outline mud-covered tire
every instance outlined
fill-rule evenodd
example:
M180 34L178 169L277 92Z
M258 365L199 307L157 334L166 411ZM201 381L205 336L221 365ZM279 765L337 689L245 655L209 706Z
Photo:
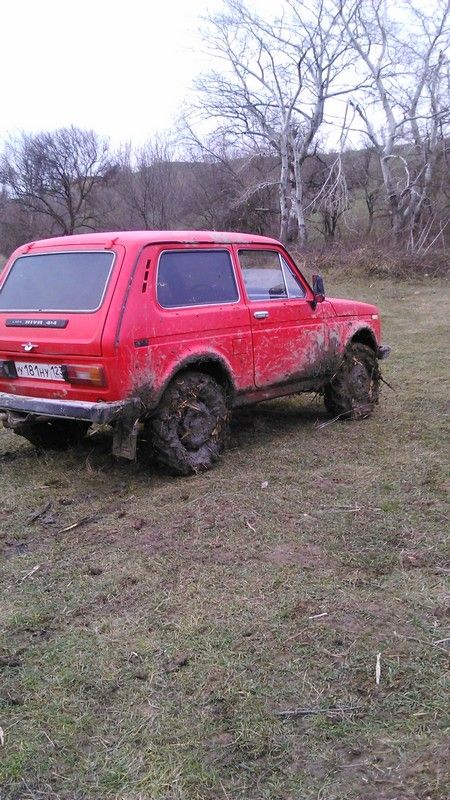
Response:
M375 352L370 347L356 342L347 348L340 364L324 391L324 400L327 411L333 417L338 417L344 420L356 420L365 418L371 415L379 399L380 372Z
M51 419L40 422L28 422L14 430L15 433L26 439L34 446L39 449L50 450L65 450L71 447L75 447L79 445L86 434L90 424L87 422L65 419Z
M224 447L228 427L229 413L224 390L211 376L198 372L190 371L177 376L166 390L155 413L148 422L147 426L153 455L157 463L173 474L185 476L207 470L217 461Z

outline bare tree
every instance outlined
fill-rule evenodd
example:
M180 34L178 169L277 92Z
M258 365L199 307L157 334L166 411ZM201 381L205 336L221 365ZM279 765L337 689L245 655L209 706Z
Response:
M189 206L195 206L201 218L205 217L208 227L255 231L262 233L273 226L274 216L278 221L279 211L274 202L274 190L278 185L278 170L277 159L257 150L235 146L217 132L208 136L200 137L185 117L180 128L180 135L185 143L185 149L191 163L190 177L186 193Z
M375 154L373 148L368 147L362 154L360 161L361 182L364 190L364 197L369 217L365 235L370 236L373 230L377 211L377 205L379 200L383 182L382 176L380 174L379 167L377 170L378 163L374 169L373 164ZM355 170L357 171L358 167L358 159L356 158Z
M334 242L340 218L350 208L350 202L346 178L341 153L332 158L325 159L316 154L316 162L320 165L320 169L316 169L311 175L310 182L310 192L312 191L312 199L305 210L320 214L321 224L320 230L326 242Z
M379 158L371 145L361 150L349 150L343 155L348 186L348 191L358 219L357 228L352 214L348 219L349 230L355 233L362 233L359 209L362 204L358 201L363 199L368 217L366 226L363 234L365 238L370 236L376 228L376 224L379 220L383 220L388 216L383 193L383 178L381 172Z
M226 13L211 18L207 36L212 55L221 59L224 70L211 72L198 82L203 115L214 119L219 134L231 142L279 156L279 172L280 238L285 241L297 239L303 246L307 240L302 166L314 147L314 141L323 122L326 102L348 91L343 82L343 74L349 63L348 48L339 34L336 13L330 13L329 1L325 0L298 3L294 0L286 0L281 6L281 17L270 23L247 8L242 0L226 0Z
M129 144L122 152L120 158L121 175L119 183L119 191L122 201L128 212L128 227L135 227L147 229L167 229L174 225L176 214L176 205L179 189L179 179L177 166L174 160L174 148L169 138L164 134L157 134L142 146L133 150Z
M435 217L431 195L434 181L445 144L445 129L449 122L448 67L448 25L450 0L434 0L425 14L417 0L412 0L401 8L400 17L385 0L335 0L344 36L358 57L359 66L365 78L365 92L355 93L351 101L356 116L363 124L363 130L378 157L390 211L393 233L398 242L406 240L410 249L418 249L432 230Z
M96 228L99 224L91 201L95 187L111 178L116 173L107 141L98 137L93 131L82 130L73 126L50 132L43 132L35 135L24 133L18 138L7 143L0 161L0 180L12 198L31 214L40 215L46 219L52 233L72 234L76 230Z

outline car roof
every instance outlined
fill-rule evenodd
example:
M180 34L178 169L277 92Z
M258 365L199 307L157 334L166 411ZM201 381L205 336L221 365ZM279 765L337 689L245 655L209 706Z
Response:
M95 233L77 234L69 236L55 237L31 242L23 246L28 250L38 247L52 247L72 245L76 246L97 245L103 245L111 247L116 244L145 246L146 244L159 243L190 244L263 244L280 245L277 240L269 237L253 234L234 232L185 230L187 231L159 230L155 231L145 230L143 231L114 231Z

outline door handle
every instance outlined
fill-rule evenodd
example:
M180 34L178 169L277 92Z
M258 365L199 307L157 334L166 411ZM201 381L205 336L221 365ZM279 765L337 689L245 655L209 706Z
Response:
M257 319L264 319L268 317L269 316L269 312L267 311L255 311L254 313L254 317Z

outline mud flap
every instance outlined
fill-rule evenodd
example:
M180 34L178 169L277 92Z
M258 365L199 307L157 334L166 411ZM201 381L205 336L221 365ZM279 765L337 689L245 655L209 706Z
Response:
M117 422L114 427L113 444L112 452L114 456L132 460L136 459L137 442L137 438L142 424L137 420L132 419L128 420L124 419Z

